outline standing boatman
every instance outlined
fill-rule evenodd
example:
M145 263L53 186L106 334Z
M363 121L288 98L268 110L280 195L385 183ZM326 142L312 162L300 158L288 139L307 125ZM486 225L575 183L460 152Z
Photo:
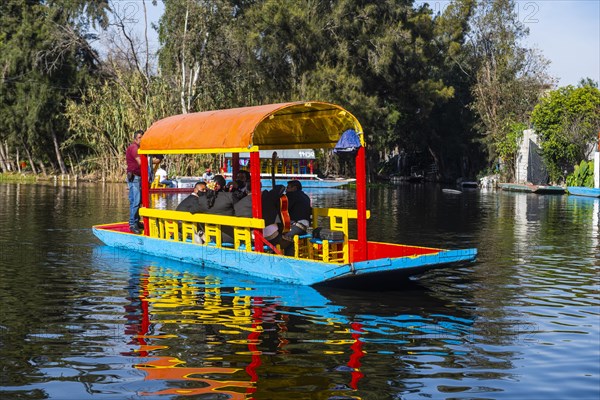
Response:
M141 202L141 160L138 152L144 132L145 131L139 130L134 133L134 139L133 143L129 145L126 151L127 175L127 181L129 193L130 212L129 219L129 228L131 233L140 234L143 227L140 221L139 210Z

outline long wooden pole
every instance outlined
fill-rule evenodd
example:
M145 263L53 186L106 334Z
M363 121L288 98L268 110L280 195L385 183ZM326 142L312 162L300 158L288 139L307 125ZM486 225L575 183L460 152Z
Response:
M239 153L232 153L232 159L231 157L232 167L232 181L235 181L237 177L237 175L239 171Z
M252 203L252 212L253 218L262 219L262 202L260 168L260 162L259 151L250 152L250 167L251 181ZM255 247L255 251L259 252L263 252L262 231L255 229L254 239Z
M357 251L354 252L355 256L354 261L364 261L368 259L367 236L367 230L366 205L367 201L366 186L366 172L365 147L361 146L358 150L355 160L356 162L356 193L357 215L357 226L358 246Z

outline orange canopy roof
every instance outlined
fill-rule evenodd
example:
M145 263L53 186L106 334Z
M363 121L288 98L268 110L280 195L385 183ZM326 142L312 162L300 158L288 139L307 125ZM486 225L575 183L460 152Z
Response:
M139 154L165 154L202 153L231 151L236 152L263 149L333 148L345 130L352 129L360 133L362 142L362 127L353 115L338 105L322 102L292 102L185 114L173 116L157 121L146 131L141 142Z

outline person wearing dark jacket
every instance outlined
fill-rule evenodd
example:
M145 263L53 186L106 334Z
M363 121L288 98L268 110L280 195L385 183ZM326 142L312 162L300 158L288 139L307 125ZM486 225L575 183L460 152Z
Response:
M232 191L232 196L234 200L234 212L235 216L240 217L253 218L252 207L252 198L250 190L250 181L245 182L237 179L236 184L236 190Z
M276 185L273 189L263 191L261 195L262 211L262 215L265 222L265 227L263 230L263 234L264 238L274 245L279 243L281 238L282 224L280 213L280 198L286 189L281 185Z
M285 250L285 255L294 255L293 237L297 235L302 235L306 234L307 230L310 225L310 221L312 216L312 210L310 198L302 190L301 182L297 180L293 180L288 182L286 191L286 195L288 200L288 212L290 216L291 224L291 230L282 236L281 245Z
M225 179L220 175L215 175L212 182L208 183L208 189L205 196L200 199L200 206L201 212L209 214L229 216L234 216L234 204L232 194L223 190L226 185ZM224 225L221 228L222 238L222 242L233 242L233 227Z
M203 197L205 193L202 188L206 188L206 182L197 182L195 185L192 193L182 201L179 204L176 208L176 211L180 211L194 213L198 213L202 212L200 204L200 197Z

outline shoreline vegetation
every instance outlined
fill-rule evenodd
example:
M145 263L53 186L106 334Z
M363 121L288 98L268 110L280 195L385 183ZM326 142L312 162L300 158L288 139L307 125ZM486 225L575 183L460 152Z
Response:
M453 0L442 10L417 0L301 2L275 2L264 0L237 2L163 0L164 12L157 24L150 26L147 17L148 7L155 7L153 0L134 1L137 13L131 16L131 7L114 7L113 0L43 1L3 0L0 4L0 173L30 172L38 176L67 175L88 176L97 181L119 181L125 174L124 154L134 132L170 115L294 101L324 101L341 105L358 118L365 131L368 182L376 182L380 178L411 175L412 171L430 170L435 181L471 180L498 171L506 183L514 179L517 149L524 129L534 126L541 139L541 150L552 182L562 183L587 156L600 128L600 93L597 82L583 76L579 85L556 88L556 79L548 74L549 63L538 50L525 45L529 30L519 17L521 4L514 0ZM166 169L171 176L194 176L222 165L217 157L165 157ZM316 153L320 172L326 176L353 176L353 161L338 160L329 150ZM134 34L143 25L158 32L158 45L154 45L147 34Z

